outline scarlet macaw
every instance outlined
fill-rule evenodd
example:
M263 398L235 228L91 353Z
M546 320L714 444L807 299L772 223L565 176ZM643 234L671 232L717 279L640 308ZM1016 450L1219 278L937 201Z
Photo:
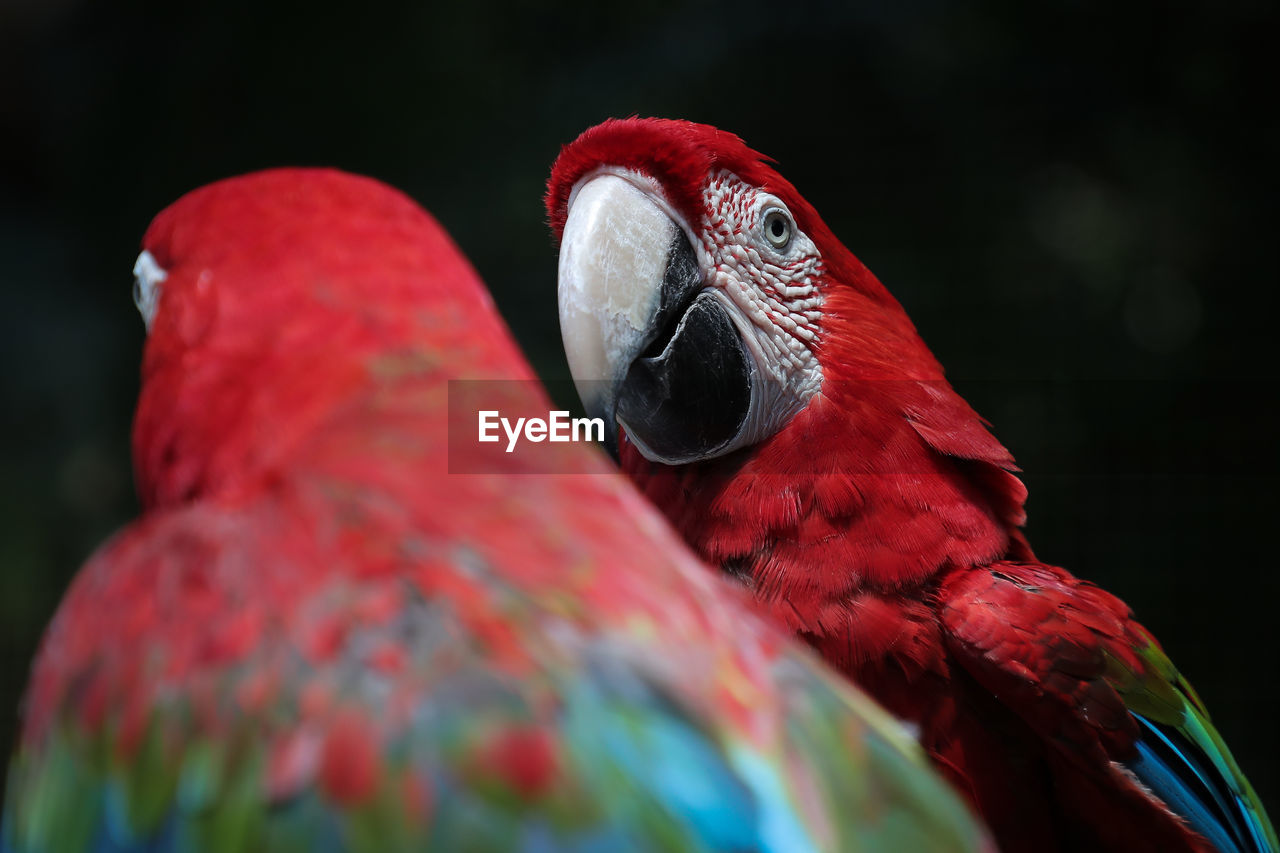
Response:
M660 518L593 450L571 446L557 458L560 473L529 473L530 457L447 440L450 381L508 379L535 405L549 406L476 274L435 221L406 197L370 179L321 170L278 170L222 181L187 195L155 218L136 269L136 300L149 329L134 436L135 469L145 511L85 565L52 621L35 664L8 786L2 847L12 851L137 850L613 850L978 849L984 837L888 717L774 632L702 568Z
M620 464L704 559L745 582L781 624L802 636L894 713L917 727L927 752L988 822L1003 850L1276 850L1276 832L1194 692L1121 600L1036 558L1023 535L1025 490L1010 455L951 386L898 302L833 234L808 202L760 155L731 133L681 120L607 120L565 147L553 167L545 203L560 246L559 305L566 355L587 409L621 425Z

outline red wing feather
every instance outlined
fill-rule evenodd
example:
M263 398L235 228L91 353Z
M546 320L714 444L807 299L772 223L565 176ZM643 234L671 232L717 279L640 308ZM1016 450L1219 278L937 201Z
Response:
M1021 715L1038 733L1097 768L1132 756L1139 731L1122 698L1106 680L1107 656L1132 659L1132 631L1129 611L1119 600L1057 568L1038 564L998 563L988 567L953 573L942 585L940 614L950 650L982 685Z

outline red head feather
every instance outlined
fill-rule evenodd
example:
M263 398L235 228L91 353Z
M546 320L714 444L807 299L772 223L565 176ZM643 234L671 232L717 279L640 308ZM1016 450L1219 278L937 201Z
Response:
M410 349L416 341L431 339L441 357L454 357L459 377L529 379L530 374L476 273L440 226L409 198L374 180L329 170L281 169L225 180L189 193L158 215L144 237L144 247L168 275L159 285L160 305L144 354L142 390L133 435L139 491L146 505L184 500L205 492L244 488L285 463L318 421L366 381L369 355Z

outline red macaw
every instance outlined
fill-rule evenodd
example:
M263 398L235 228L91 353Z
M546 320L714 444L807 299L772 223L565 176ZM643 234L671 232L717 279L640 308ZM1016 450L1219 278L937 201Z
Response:
M533 457L451 437L455 380L507 380L486 400L547 410L550 406L474 272L435 221L408 198L372 180L324 170L278 170L219 182L183 197L153 221L136 269L135 298L149 329L133 446L144 514L95 555L78 576L49 628L34 667L8 786L2 844L4 851L243 850L717 850L982 849L984 836L894 722L751 612L749 602L716 583L654 511L593 449L561 445L551 474Z
M929 755L988 822L1003 850L1276 850L1276 833L1192 689L1121 600L1036 558L1023 535L1025 490L1009 453L950 385L900 305L825 225L813 207L756 152L731 133L684 121L631 119L604 122L565 147L553 167L545 203L560 246L560 317L568 362L588 409L620 425L620 464L704 559L743 581L775 616L904 720L916 726Z

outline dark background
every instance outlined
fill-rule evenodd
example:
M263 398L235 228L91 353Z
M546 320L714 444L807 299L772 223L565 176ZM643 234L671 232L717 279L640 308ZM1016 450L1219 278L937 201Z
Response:
M277 164L323 164L371 174L403 189L432 210L475 262L541 374L564 377L554 306L555 252L539 200L557 146L604 117L636 113L691 118L732 130L769 155L905 305L959 387L1020 459L1031 492L1029 534L1041 557L1097 581L1129 602L1198 688L1265 802L1280 809L1280 744L1276 722L1276 452L1274 316L1263 301L1275 287L1277 116L1274 91L1275 3L871 3L841 11L794 0L732 4L510 4L178 3L0 0L0 376L5 404L0 454L0 737L7 743L36 639L78 563L134 512L127 443L143 329L130 300L131 268L149 218L183 192L220 177Z

